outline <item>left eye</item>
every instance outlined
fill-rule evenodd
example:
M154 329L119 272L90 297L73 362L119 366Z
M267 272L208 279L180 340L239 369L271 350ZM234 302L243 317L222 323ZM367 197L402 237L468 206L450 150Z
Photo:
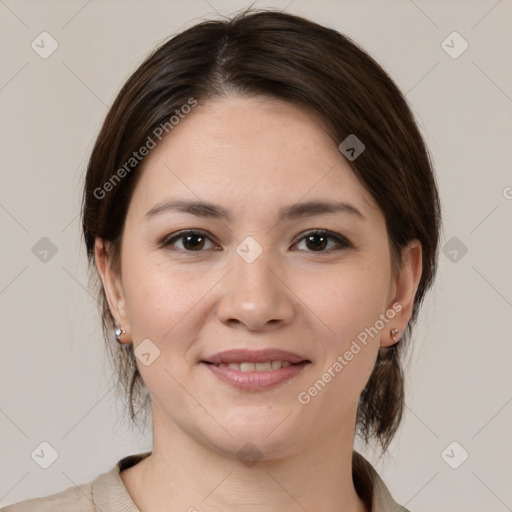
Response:
M191 230L178 233L162 241L161 245L165 247L173 246L180 250L188 252L200 252L207 249L222 250L220 246L213 243L210 237L200 231L194 231ZM339 250L352 247L352 245L342 236L326 231L317 230L308 233L301 238L293 245L300 245L301 241L305 243L309 250L308 252L329 252L333 250L338 246ZM334 247L328 247L330 241L334 241ZM181 247L177 245L177 242L181 242Z
M336 245L339 246L339 250L351 247L351 244L345 239L339 235L334 234L327 231L314 231L309 233L302 237L299 241L300 242L304 241L307 247L311 247L314 249L310 252L329 252L334 249L331 247L327 250L325 250L328 244L329 240L335 240L335 246L334 250L336 250Z

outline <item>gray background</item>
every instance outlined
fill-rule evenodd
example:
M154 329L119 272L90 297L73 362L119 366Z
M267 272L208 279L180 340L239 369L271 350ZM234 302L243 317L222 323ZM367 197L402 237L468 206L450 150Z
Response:
M240 10L250 2L217 0L169 1L30 1L0 0L0 120L1 159L0 194L1 263L0 268L0 462L0 505L56 492L75 484L87 482L112 467L123 456L151 449L150 432L143 436L120 420L121 405L115 401L111 370L105 355L95 300L88 290L85 252L80 237L79 207L86 160L107 110L121 86L150 50L169 36L207 18ZM512 376L511 372L512 240L510 225L512 206L511 144L512 136L512 4L511 0L451 1L402 0L372 1L288 1L254 2L255 7L271 6L311 18L351 36L382 64L406 95L432 153L437 171L444 211L444 227L438 280L424 306L407 369L407 406L403 424L385 460L378 463L370 451L357 447L374 463L397 501L414 511L512 511ZM59 456L48 469L42 469L30 456L46 440ZM32 40L47 51L51 42L38 36L45 30L58 42L58 49L45 60L31 48ZM448 35L456 30L470 46L460 56L463 41ZM46 236L58 251L45 253L49 241L39 242ZM464 449L470 455L462 464Z

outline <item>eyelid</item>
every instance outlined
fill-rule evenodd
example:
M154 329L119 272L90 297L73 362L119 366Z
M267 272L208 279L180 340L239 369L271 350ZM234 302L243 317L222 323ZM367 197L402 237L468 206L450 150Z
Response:
M325 229L319 228L311 229L305 232L301 233L301 238L298 240L301 240L307 236L312 235L325 235L338 241L339 243L348 247L354 247L350 241L346 237L339 233Z

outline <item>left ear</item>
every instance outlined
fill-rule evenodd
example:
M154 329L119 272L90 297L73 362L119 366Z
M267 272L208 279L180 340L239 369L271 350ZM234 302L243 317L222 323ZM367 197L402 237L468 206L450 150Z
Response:
M416 238L407 244L402 250L402 267L395 279L395 290L394 297L388 305L388 310L393 309L396 313L392 321L389 322L388 327L381 335L380 343L381 347L389 347L396 344L398 339L402 336L407 325L411 317L416 293L422 274L422 247L420 242ZM391 329L400 329L394 340L391 334Z

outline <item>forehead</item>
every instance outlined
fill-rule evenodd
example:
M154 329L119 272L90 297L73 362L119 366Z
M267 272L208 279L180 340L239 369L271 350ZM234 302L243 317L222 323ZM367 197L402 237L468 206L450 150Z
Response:
M357 204L360 209L377 209L374 200L361 184L318 117L305 110L290 103L268 97L230 97L198 104L145 158L140 169L142 173L133 197L134 207L142 209L174 196L208 200L228 205L237 199L254 210L269 208L273 205L297 202L302 199L345 199Z

